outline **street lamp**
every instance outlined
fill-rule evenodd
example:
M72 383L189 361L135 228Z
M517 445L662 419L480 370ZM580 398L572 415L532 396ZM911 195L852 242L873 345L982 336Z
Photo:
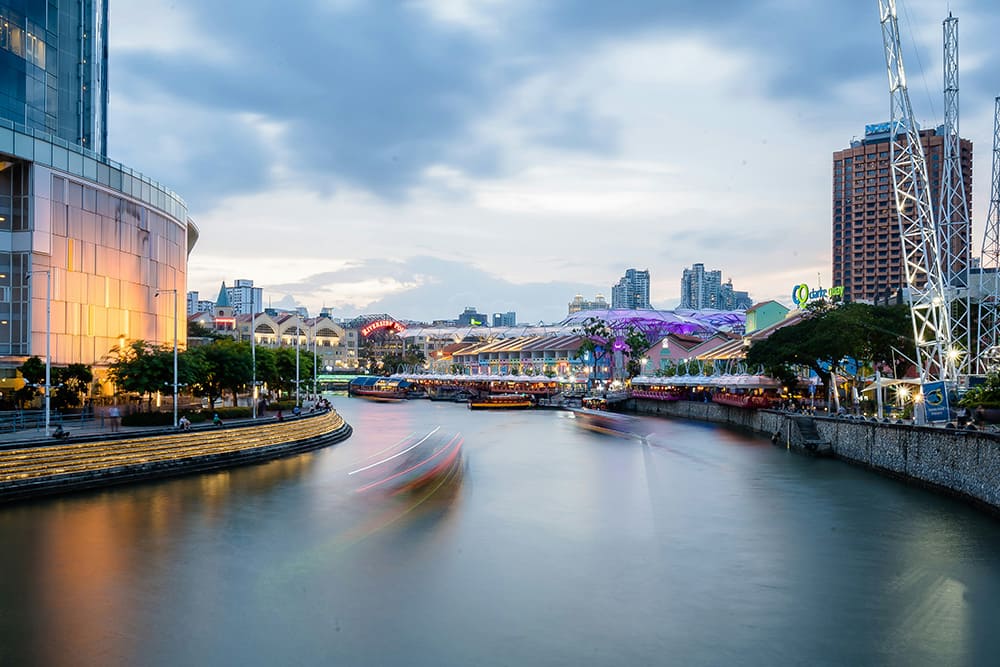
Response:
M50 396L51 374L50 339L51 331L51 270L45 270L41 271L33 271L25 274L25 279L30 279L33 273L40 273L46 275L46 350L45 355L46 359L45 376L45 397L44 401L45 421L45 435L50 436Z
M161 289L156 292L154 296L157 297L162 293L173 293L174 319L173 352L173 425L175 429L178 427L178 342L177 319L177 289Z
M257 393L256 370L255 319L256 307L255 294L251 290L251 322L250 327L252 363L252 390L251 394L252 412L252 419L257 419Z
M296 407L300 407L300 363L299 356L300 354L301 316L296 314L296 377L295 381L296 389Z

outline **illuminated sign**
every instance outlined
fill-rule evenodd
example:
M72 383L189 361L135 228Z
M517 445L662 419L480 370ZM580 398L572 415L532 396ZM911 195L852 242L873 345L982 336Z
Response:
M815 290L811 290L807 284L803 283L794 287L791 293L792 299L797 308L803 308L809 301L828 298L832 300L842 299L844 292L844 286L836 286L828 289L822 288Z
M882 122L884 123L869 124L865 126L865 135L867 136L877 134L889 133L890 129L890 122Z
M393 333L398 333L405 331L406 327L402 324L394 320L388 319L382 319L371 322L360 329L361 336L366 337L379 330L387 330Z

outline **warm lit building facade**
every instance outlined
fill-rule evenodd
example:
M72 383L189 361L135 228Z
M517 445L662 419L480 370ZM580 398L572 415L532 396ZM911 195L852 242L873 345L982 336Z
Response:
M833 285L844 287L845 300L883 301L906 286L904 260L890 168L889 123L867 125L864 139L852 141L850 148L835 152L833 158L832 237ZM932 206L936 215L939 204L941 179L943 167L943 136L937 130L921 130L920 137L926 160ZM970 141L962 139L960 143L960 160L966 198L970 208L972 203L972 169L973 147ZM959 247L969 247L971 227L959 232L955 241Z
M0 376L0 386L12 386L16 368L29 356L45 357L48 338L53 366L77 363L101 367L114 347L140 339L167 345L173 343L176 313L178 338L183 343L186 333L185 298L188 254L199 236L180 197L158 183L104 156L106 129L106 3L100 0L51 0L47 3L0 2L0 18L4 23L0 44L0 67L6 76L0 80ZM75 34L75 48L67 41Z

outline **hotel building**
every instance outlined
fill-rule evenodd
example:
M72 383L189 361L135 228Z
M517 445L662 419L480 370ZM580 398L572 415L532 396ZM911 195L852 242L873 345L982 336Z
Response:
M833 153L832 241L833 285L844 287L845 300L884 301L906 286L903 254L889 162L889 123L866 125L864 139L851 141L851 147ZM937 214L943 165L943 136L939 130L920 130L921 142L926 160L932 208ZM960 139L960 160L967 202L972 205L972 142ZM958 245L969 247L971 227L959 232Z
M165 186L107 157L107 0L52 0L30 3L0 0L0 313L0 388L13 386L15 370L29 356L45 357L47 337L53 366L80 363L101 367L114 347L139 339L168 345L173 343L175 312L179 340L186 340L185 304L173 300L186 298L187 258L199 235L181 198Z

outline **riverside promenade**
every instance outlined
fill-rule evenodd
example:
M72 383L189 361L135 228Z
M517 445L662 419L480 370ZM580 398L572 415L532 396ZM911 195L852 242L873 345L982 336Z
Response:
M329 410L278 421L273 418L233 421L222 426L204 425L185 430L154 428L123 428L113 433L108 430L82 428L70 430L70 439L58 440L33 430L4 436L0 443L0 501L11 500L206 471L259 462L291 455L337 443L351 436L352 429L335 410Z

